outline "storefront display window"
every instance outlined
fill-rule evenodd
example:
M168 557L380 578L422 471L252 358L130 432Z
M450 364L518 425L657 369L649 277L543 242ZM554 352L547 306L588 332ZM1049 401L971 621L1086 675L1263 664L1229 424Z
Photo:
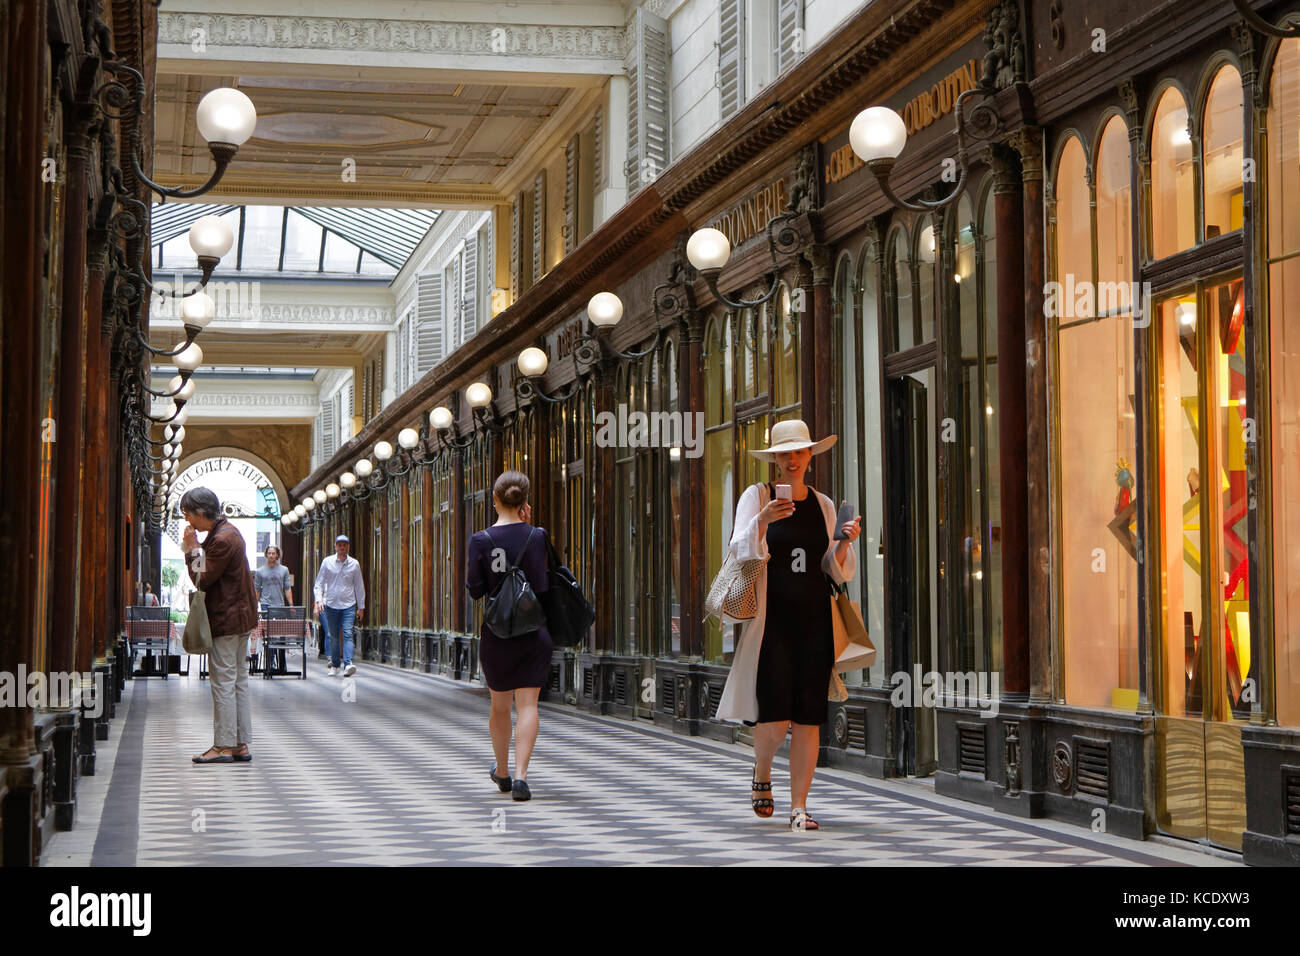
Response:
M985 673L998 672L1001 665L1001 560L1000 473L998 451L996 263L993 256L995 224L991 189L987 189L982 221L977 225L969 196L959 199L952 238L954 275L959 311L960 372L957 383L962 454L954 461L954 474L963 492L955 498L959 579L953 607L955 626L949 630L955 639L952 658L959 668Z
M1271 371L1271 475L1261 474L1260 481L1272 479L1273 631L1278 724L1300 726L1300 176L1300 41L1288 40L1280 44L1271 79L1267 124L1268 306Z
M1054 278L1063 290L1050 308L1055 314L1057 431L1056 460L1059 547L1055 548L1060 593L1058 626L1064 646L1065 702L1080 706L1136 710L1139 703L1137 513L1140 491L1136 483L1136 404L1131 305L1126 292L1114 285L1131 276L1129 219L1123 212L1130 207L1129 142L1122 121L1112 117L1104 128L1096 163L1096 224L1092 218L1092 194L1087 182L1085 153L1079 140L1071 136L1061 152L1054 181L1056 234ZM1099 258L1094 272L1091 252L1094 235ZM1100 295L1097 276L1112 284Z
M1245 682L1251 677L1249 540L1244 431L1246 417L1243 283L1238 278L1160 303L1161 393L1161 497L1165 659L1162 712L1173 716L1205 716L1212 719L1249 718L1251 695L1244 694ZM1212 679L1222 673L1222 686Z
M704 354L707 403L706 412L706 481L708 506L706 513L706 565L711 575L720 567L731 536L735 506L733 465L734 461L734 408L732 382L733 357L730 313L705 328ZM731 628L724 629L710 617L705 626L705 659L718 662L728 659L734 648L731 644Z
M839 440L832 450L836 464L838 497L848 501L862 517L862 534L858 542L858 573L849 586L849 594L859 605L867 631L880 652L884 647L884 559L881 543L884 522L880 422L880 378L877 246L869 244L862 248L860 265L856 270L851 256L845 255L840 258L835 281L836 361L837 377L835 419ZM884 671L884 654L879 652L874 667L843 675L847 685L880 685Z
M406 625L412 628L422 628L426 626L423 613L424 582L422 573L424 553L423 544L424 473L422 468L412 467L407 477L408 491L407 572L407 610Z
M921 343L916 333L913 310L912 283L912 272L910 262L910 243L905 230L901 226L894 234L889 246L889 269L892 282L892 303L891 316L893 351L901 351Z

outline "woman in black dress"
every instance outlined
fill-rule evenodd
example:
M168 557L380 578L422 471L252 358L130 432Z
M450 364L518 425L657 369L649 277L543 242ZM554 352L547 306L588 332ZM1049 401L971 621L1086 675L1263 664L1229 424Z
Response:
M550 678L552 643L545 624L536 632L507 639L498 638L484 623L480 632L480 664L492 697L489 726L496 762L489 775L502 792L511 792L514 800L531 799L525 775L538 732L538 701L540 690ZM546 530L530 526L529 478L515 470L500 474L493 487L493 502L499 518L491 528L473 534L468 545L466 588L475 600L496 591L508 567L518 563L535 593L539 596L548 589ZM516 774L513 781L509 774L498 775L497 770L508 769L512 702L518 716L515 731Z
M773 815L770 776L773 758L789 731L791 738L790 754L791 828L813 830L819 826L805 810L819 749L819 727L826 719L834 656L829 575L839 583L853 578L857 565L851 544L860 533L860 517L844 523L840 540L834 541L836 512L830 499L804 483L812 455L833 446L836 435L814 442L802 420L786 420L771 428L771 447L750 453L777 466L773 483L748 487L738 503L730 549L741 560L768 558L757 584L759 590L758 615L745 623L717 716L754 725L755 764L751 795L753 811L762 818ZM776 496L778 485L789 487L790 498Z

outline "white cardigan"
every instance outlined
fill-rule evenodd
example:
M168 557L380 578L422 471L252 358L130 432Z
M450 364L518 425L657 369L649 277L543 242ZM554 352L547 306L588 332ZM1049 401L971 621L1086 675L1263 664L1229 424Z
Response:
M757 669L765 625L767 572L765 564L757 582L757 615L752 619L743 623L741 634L716 715L718 719L736 721L758 721L758 706L756 692ZM765 485L751 485L743 493L737 507L730 551L740 561L769 558L765 536L759 536L758 514L766 504L767 494ZM835 559L835 551L840 542L834 538L837 513L831 499L817 491L827 527L829 546L821 562L821 569L838 585L853 580L856 573L856 554L852 542L841 563Z

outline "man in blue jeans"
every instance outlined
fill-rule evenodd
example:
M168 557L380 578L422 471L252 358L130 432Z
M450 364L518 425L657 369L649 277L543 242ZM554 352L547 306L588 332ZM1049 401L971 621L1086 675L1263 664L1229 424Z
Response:
M335 541L336 555L324 560L317 575L314 588L316 613L321 617L326 639L326 653L330 659L327 675L351 676L357 671L352 660L354 645L353 629L355 621L359 621L363 615L365 603L364 585L358 562L348 554L350 543L347 535L339 535Z

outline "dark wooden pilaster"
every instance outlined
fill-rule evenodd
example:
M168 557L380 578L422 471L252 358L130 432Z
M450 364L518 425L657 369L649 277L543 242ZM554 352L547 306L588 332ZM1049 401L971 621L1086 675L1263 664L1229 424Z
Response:
M3 205L0 209L0 273L3 277L0 305L0 457L12 467L0 501L0 546L10 561L0 581L0 669L12 673L34 661L36 550L36 522L39 512L40 412L39 408L41 353L40 324L45 311L42 265L46 227L41 176L45 80L47 69L46 3L0 2L0 47L6 67L0 73L0 91L5 104L0 135ZM0 707L0 864L34 865L39 849L36 826L41 782L40 758L34 755L33 712L21 703L14 707Z
M998 334L997 338L998 420L1002 560L1003 688L1008 699L1027 700L1030 690L1028 501L1026 427L1026 287L1023 189L1019 164L1007 150L997 149L989 151L994 173L996 284Z
M52 560L54 567L65 570L70 592L65 600L53 600L49 666L50 671L72 671L76 660L76 637L87 613L89 595L82 592L89 572L81 563L83 532L90 522L83 523L82 478L86 393L86 371L88 334L85 304L85 268L90 141L75 108L70 110L66 154L65 225L61 260L62 276L56 425L54 534ZM89 334L99 335L96 326Z
M1055 697L1052 676L1052 642L1048 596L1051 592L1051 534L1049 433L1051 408L1048 393L1047 368L1047 336L1043 291L1046 273L1045 250L1044 186L1041 129L1030 126L1013 133L1009 143L1021 158L1023 193L1023 215L1025 422L1028 585L1029 699L1043 702ZM1000 375L1004 362L999 358Z

